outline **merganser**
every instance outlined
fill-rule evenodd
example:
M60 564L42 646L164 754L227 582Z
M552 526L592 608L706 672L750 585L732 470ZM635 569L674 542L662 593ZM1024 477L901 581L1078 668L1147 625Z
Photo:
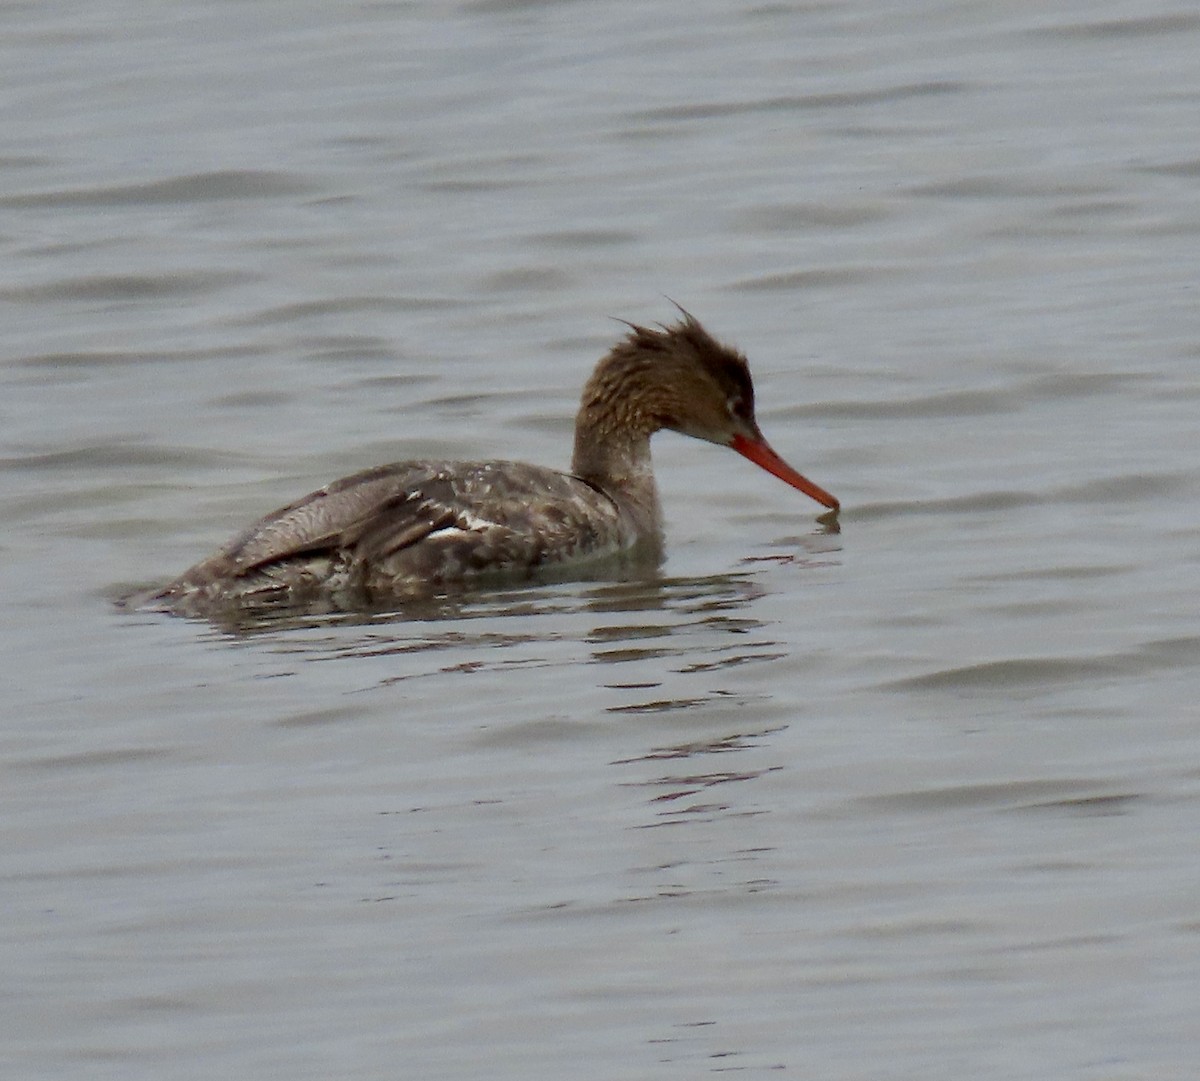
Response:
M598 364L584 388L576 422L571 473L511 461L414 461L383 465L340 479L271 513L150 597L171 607L270 601L349 591L365 598L423 593L498 578L568 577L599 560L622 555L659 562L662 558L661 512L651 465L650 437L663 428L730 448L836 513L838 500L789 466L766 442L755 419L753 386L745 356L717 341L683 308L679 322L650 328L626 322L629 331Z

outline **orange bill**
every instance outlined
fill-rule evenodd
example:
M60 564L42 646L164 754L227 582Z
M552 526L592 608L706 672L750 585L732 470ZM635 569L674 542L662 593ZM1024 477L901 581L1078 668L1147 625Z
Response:
M838 510L840 506L839 501L832 495L812 482L788 465L769 445L764 439L755 440L736 433L730 443L731 448L758 466L832 510Z

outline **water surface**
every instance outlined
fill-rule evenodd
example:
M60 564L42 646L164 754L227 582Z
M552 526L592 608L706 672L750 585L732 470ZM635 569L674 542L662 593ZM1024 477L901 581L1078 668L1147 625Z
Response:
M1179 6L689 5L686 16L643 3L229 4L197 1L142 9L39 3L4 15L0 410L0 638L4 660L0 1066L19 1078L685 1078L730 1073L743 1077L1192 1079L1200 980L1197 475L1200 18ZM117 610L116 596L172 577L254 517L341 474L406 456L505 456L564 466L581 382L621 328L607 318L670 319L669 295L750 355L764 430L781 454L844 501L839 533L821 528L812 504L730 453L665 434L655 444L671 553L658 578L509 589L403 611L225 625Z

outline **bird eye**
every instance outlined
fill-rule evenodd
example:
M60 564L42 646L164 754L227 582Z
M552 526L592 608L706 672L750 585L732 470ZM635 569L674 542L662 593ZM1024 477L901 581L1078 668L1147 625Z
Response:
M727 403L729 411L732 415L741 419L748 419L750 414L750 409L745 399L741 395L730 396Z

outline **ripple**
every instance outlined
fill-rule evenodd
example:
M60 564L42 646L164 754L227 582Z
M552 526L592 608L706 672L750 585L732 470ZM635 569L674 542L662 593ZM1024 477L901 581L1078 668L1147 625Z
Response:
M1200 636L1184 636L1175 638L1152 640L1142 644L1135 655L1157 667L1173 668L1179 666L1193 667L1200 663Z
M615 246L636 243L639 238L635 232L612 229L565 229L557 231L532 234L527 238L531 243L569 249L580 249Z
M657 714L696 708L708 704L710 700L706 695L700 697L665 699L655 699L629 705L609 707L607 712L615 714Z
M947 80L930 80L868 90L798 95L776 96L741 102L702 102L674 105L627 113L629 120L640 122L687 120L704 120L771 112L854 107L865 105L890 103L918 98L960 93L972 87L970 83Z
M808 417L815 416L844 419L901 419L982 415L1010 412L1019 407L1021 401L1019 393L1010 387L993 389L956 391L892 400L808 403L772 411L773 416L790 417Z
M1086 801L1127 800L1135 797L1125 793L1115 795L1108 793L1098 794L1095 790L1106 786L1106 782L1083 778L1057 778L1051 779L944 786L863 797L852 802L886 811L939 811L969 808L987 808L1034 809L1077 805Z
M1026 492L999 491L974 493L962 496L926 500L882 501L862 504L842 514L855 520L874 520L906 515L982 513L1014 510L1038 505L1046 501L1048 497Z
M1055 503L1082 504L1130 503L1156 500L1164 496L1187 496L1194 487L1194 479L1188 474L1129 474L1118 476L1101 478L1044 492L1012 491L991 491L934 499L870 502L843 511L842 515L852 520L865 521L908 515L993 513Z
M268 326L292 324L300 319L359 313L377 313L386 314L440 311L460 307L458 303L447 298L410 296L377 296L364 295L297 302L265 309L229 321L231 326Z
M1042 182L1030 182L1027 178L1006 174L983 174L950 180L911 185L907 190L910 195L937 198L989 199L1003 199L1017 197L1069 196L1075 198L1090 198L1107 195L1109 190L1094 185L1072 184L1049 180Z
M140 352L130 352L99 350L37 354L17 359L11 363L17 366L58 372L64 369L75 369L80 370L136 364L161 364L237 358L266 354L268 350L239 343L236 348L218 348L202 350L187 350Z
M1200 177L1200 158L1195 158L1166 163L1158 165L1136 167L1136 171L1156 175L1190 178Z
M344 707L332 707L328 708L295 712L268 722L274 727L303 729L331 725L337 725L360 720L363 716L363 710Z
M974 576L976 581L1073 581L1116 576L1136 570L1136 566L1132 564L1106 564L1102 565L1067 565Z
M735 292L790 291L800 289L833 288L863 283L896 274L896 270L890 267L876 265L871 266L815 268L763 275L733 282L726 288Z
M1076 683L1090 679L1120 676L1145 676L1156 672L1194 668L1200 661L1200 636L1186 636L1177 638L1148 641L1125 651L1086 657L1029 657L1011 658L940 669L917 676L881 683L879 689L905 691L1011 691L1066 682Z
M644 753L628 758L617 759L611 764L617 765L656 760L690 758L700 755L733 753L759 746L762 740L784 730L781 726L746 732L729 733L703 740L656 747Z
M572 285L572 277L558 267L525 267L499 271L483 277L479 283L480 288L488 292L511 292L544 291L564 289Z
M1063 812L1084 817L1096 817L1116 815L1128 813L1132 803L1145 798L1143 793L1118 793L1057 799L1027 804L1014 810L1030 812L1043 811Z
M165 272L161 274L92 275L0 290L1 299L30 302L159 300L165 298L206 294L255 280L255 276L245 272L215 271Z
M1012 413L1047 400L1069 400L1127 392L1132 385L1140 385L1152 381L1140 373L1114 371L1081 373L1049 373L1007 385L951 391L889 399L826 401L810 402L772 409L771 416L789 419L829 418L850 419L901 419L951 417Z
M909 691L940 690L994 690L1017 689L1115 675L1121 668L1110 659L1062 657L1027 657L993 661L943 669L922 675L880 684L881 689Z
M1195 14L1172 13L1119 19L1101 20L1058 26L1040 26L1035 30L1023 31L1027 35L1043 40L1048 37L1055 37L1082 40L1141 37L1168 35L1193 32L1200 28L1200 17Z
M9 765L16 768L58 771L66 769L89 769L99 766L123 766L133 763L164 758L170 755L172 751L162 748L150 749L138 747L100 749L99 750L10 761Z
M1153 499L1165 496L1188 494L1194 486L1194 480L1189 474L1153 474L1135 473L1097 479L1057 489L1050 497L1057 502L1080 503L1120 503Z
M141 467L159 468L164 465L194 467L198 465L223 466L231 462L244 460L243 456L225 452L184 449L144 443L110 443L106 444L93 444L55 452L0 458L0 470L25 471L53 470L73 472L83 470Z
M698 803L695 797L709 794L712 789L733 783L751 781L784 768L780 765L773 765L760 769L734 770L662 776L640 781L622 782L622 788L648 788L656 791L649 801L657 809L657 820L637 827L643 829L686 820L694 820L699 816L707 817L731 810L731 803L708 799Z
M281 195L300 194L312 191L311 185L285 173L229 170L183 176L160 181L99 187L86 187L13 195L0 198L0 206L12 208L53 207L107 207L189 203L214 201L275 198Z
M879 202L833 204L797 203L757 207L743 212L735 218L735 230L755 234L775 235L782 231L803 231L822 228L841 229L876 223L892 215L894 210Z

